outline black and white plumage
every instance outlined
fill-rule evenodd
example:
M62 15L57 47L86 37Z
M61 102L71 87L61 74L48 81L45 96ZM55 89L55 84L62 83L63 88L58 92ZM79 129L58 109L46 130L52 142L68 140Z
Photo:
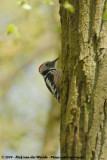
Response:
M56 69L55 66L55 64L58 59L58 58L53 61L44 62L39 68L39 71L40 73L43 77L45 81L46 85L49 90L55 97L58 101L60 104L60 89L61 77L62 71L60 69Z

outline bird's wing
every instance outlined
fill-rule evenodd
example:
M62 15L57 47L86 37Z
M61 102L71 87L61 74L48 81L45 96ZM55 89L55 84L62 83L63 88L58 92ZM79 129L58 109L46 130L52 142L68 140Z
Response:
M54 77L55 75L54 71L51 71L50 73L49 71L45 78L45 81L46 85L51 93L55 96L55 97L60 103L60 92L58 88Z

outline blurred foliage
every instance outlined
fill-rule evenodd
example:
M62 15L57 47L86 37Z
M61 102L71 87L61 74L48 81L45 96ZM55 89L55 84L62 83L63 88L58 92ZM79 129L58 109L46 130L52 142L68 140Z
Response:
M73 5L71 4L67 1L65 1L63 6L65 6L63 7L69 11L69 12L74 13L75 10L74 9Z
M18 5L23 7L24 9L28 10L32 9L32 7L29 1L27 0L17 0L17 3Z
M45 0L44 3L45 4L55 5L53 4L55 3L51 0Z
M44 5L43 0L38 1L32 0L19 0L17 1L13 0L9 1L5 0L1 0L0 11L0 47L0 147L4 155L11 155L15 154L19 155L34 154L39 154L44 140L45 127L49 110L51 106L51 102L49 97L51 95L45 86L42 78L38 72L38 68L40 64L47 60L51 60L57 57L59 51L60 45L59 37L60 31L59 19L58 14L58 2L54 0L54 5ZM47 4L53 3L51 1L47 1ZM28 5L25 8L24 5Z
M16 36L19 36L19 33L17 28L14 24L10 24L8 27L8 34L14 33Z

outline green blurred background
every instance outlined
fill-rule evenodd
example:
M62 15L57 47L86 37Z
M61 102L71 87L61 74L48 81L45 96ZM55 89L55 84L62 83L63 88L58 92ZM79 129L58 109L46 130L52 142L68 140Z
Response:
M57 0L52 1L50 0L1 0L0 9L0 150L1 154L6 155L39 155L41 152L44 140L44 136L46 131L46 127L48 116L52 106L52 100L51 95L46 87L42 77L41 76L38 71L38 68L44 61L51 60L58 57L60 52L60 30L59 9L59 5Z

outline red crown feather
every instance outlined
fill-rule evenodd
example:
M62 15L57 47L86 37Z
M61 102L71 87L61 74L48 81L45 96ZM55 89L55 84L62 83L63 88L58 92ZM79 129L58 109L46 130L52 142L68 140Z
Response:
M40 73L40 69L44 63L40 65L39 67L39 71Z

